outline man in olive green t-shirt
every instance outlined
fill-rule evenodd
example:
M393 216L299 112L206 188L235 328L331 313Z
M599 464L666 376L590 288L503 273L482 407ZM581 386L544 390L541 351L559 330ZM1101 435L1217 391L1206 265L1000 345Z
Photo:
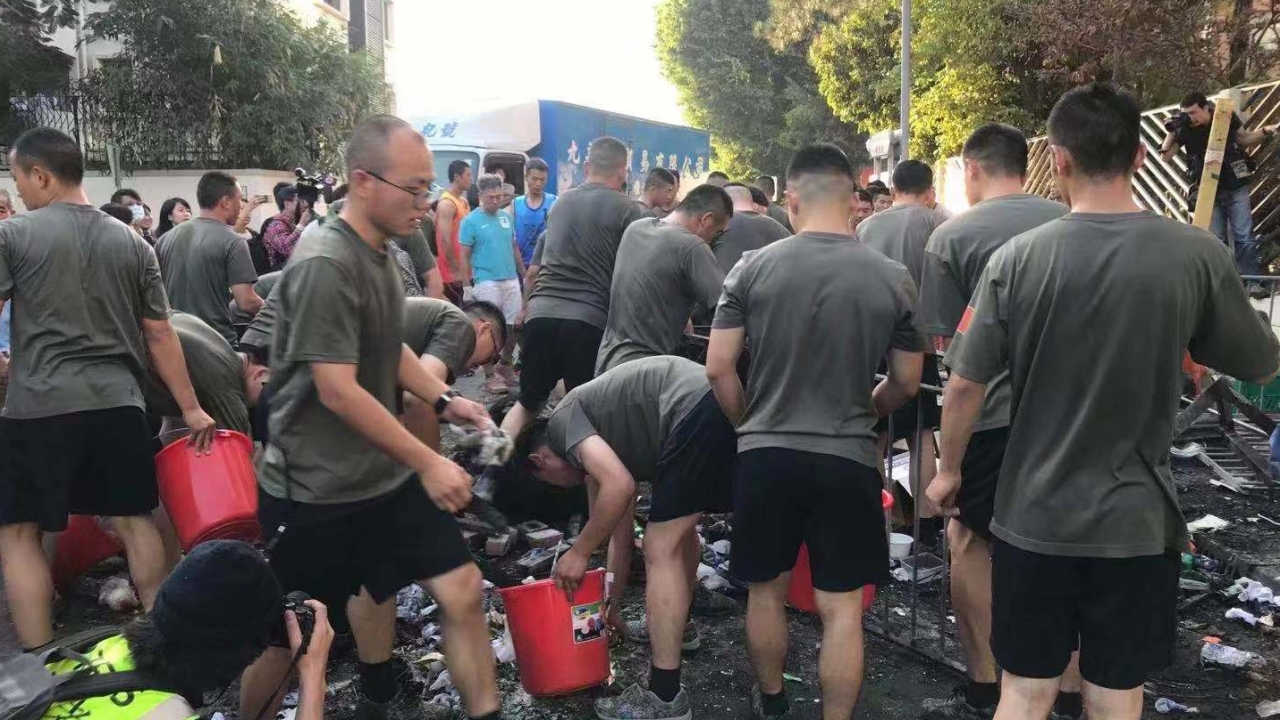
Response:
M218 171L211 171L202 176L197 187L197 198L201 215L174 228L157 241L156 251L167 292L174 309L192 314L209 324L231 343L237 340L228 308L228 299L233 298L238 309L251 317L261 309L264 300L252 289L257 277L246 242L236 235L231 228L239 214L242 200L240 187L234 177Z
M974 131L963 148L966 196L972 207L938 227L929 238L925 253L920 305L922 328L934 339L935 354L942 354L962 317L989 257L1013 237L1066 214L1066 206L1022 191L1029 156L1027 141L1018 129L992 122ZM969 680L964 690L945 699L924 700L925 720L947 720L958 717L991 717L999 697L998 669L990 647L991 621L991 520L1000 468L1009 436L1009 390L1007 372L991 383L979 423L968 447L957 515L946 524L951 566L951 592ZM1064 697L1062 710L1067 711L1074 698ZM1079 699L1078 686L1069 693Z
M1137 720L1142 712L1144 679L1174 660L1180 559L1189 539L1170 468L1169 448L1179 400L1183 351L1197 362L1250 382L1269 382L1280 364L1276 338L1250 305L1228 250L1208 232L1142 210L1134 201L1130 180L1145 158L1137 100L1107 84L1093 84L1067 92L1049 115L1048 128L1057 186L1073 211L1012 239L991 256L946 355L952 374L945 393L941 469L928 495L934 502L950 508L963 481L961 466L989 384L1006 371L1010 374L1012 423L997 490L993 521L993 650L1003 675L997 716L1043 718L1049 714L1064 671L1076 647L1090 716Z
M412 435L395 418L401 387L429 404L447 421L488 428L493 424L482 406L463 399L425 370L404 342L400 326L405 298L394 260L387 254L387 238L409 233L426 213L434 174L431 152L420 134L402 120L389 116L370 116L357 125L345 151L350 190L343 212L296 248L275 290L280 299L272 343L271 438L258 464L260 520L274 546L270 561L283 586L301 590L333 607L346 605L361 662L357 716L422 716L421 699L401 694L391 665L395 592L411 582L424 586L441 605L450 671L472 717L496 718L499 706L487 624L481 604L481 577L452 515L470 503L472 478ZM250 715L275 702L271 694L290 664L289 652L271 647L242 678L241 712Z

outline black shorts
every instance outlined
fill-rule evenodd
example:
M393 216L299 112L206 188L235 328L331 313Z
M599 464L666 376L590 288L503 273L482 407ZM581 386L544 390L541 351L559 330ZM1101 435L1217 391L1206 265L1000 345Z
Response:
M520 402L528 411L537 412L543 407L558 381L563 380L567 392L593 379L597 355L603 334L603 329L582 321L552 318L536 318L525 323L524 327L520 389Z
M416 475L398 489L378 498L357 503L330 505L293 503L259 492L259 518L267 541L271 543L281 522L287 523L285 532L269 553L271 565L285 592L301 590L328 606L337 629L346 617L342 611L348 598L359 593L363 586L377 603L393 597L399 589L415 581L432 579L473 562L455 519L432 502Z
M120 407L30 419L0 418L0 525L35 522L46 532L60 532L66 528L69 514L121 517L148 515L159 503L155 471L154 446L145 411L136 407Z
M893 442L914 437L918 426L917 419L919 413L919 426L931 431L940 426L941 412L937 394L922 388L915 396L892 414ZM922 370L921 383L938 387L942 386L936 356L925 352ZM875 428L877 433L887 433L889 429L889 419L880 419ZM887 365L881 365L878 372L883 373L887 371Z
M991 542L993 538L989 528L993 515L998 478L1009 439L1010 428L1007 426L973 433L967 447L961 466L961 484L956 500L959 521L987 542Z
M793 569L801 544L807 544L815 589L827 592L850 592L869 584L881 584L889 579L888 543L881 499L882 484L878 470L838 456L780 448L758 448L738 454L735 488L735 518L731 548L731 567L735 576L748 583L768 582Z
M713 393L709 390L695 407L676 425L664 446L653 488L650 522L667 521L703 512L729 512L733 506L733 474L737 450L736 431L726 418Z
M993 652L1001 668L1023 677L1047 679L1062 675L1074 650L1080 648L1080 672L1086 681L1106 689L1125 690L1141 686L1150 673L1172 663L1177 632L1177 614L1180 556L1172 551L1163 555L1113 559L1051 556L1025 551L997 539L993 548Z

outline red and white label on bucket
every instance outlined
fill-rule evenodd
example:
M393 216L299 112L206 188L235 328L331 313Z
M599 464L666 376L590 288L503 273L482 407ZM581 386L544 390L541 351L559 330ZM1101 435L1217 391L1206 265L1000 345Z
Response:
M574 606L571 609L573 623L573 640L575 644L582 644L603 638L605 627L602 602L597 602Z

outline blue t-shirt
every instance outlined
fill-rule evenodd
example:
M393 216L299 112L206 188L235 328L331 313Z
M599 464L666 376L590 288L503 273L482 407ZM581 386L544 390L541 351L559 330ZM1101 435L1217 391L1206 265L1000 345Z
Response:
M547 216L556 199L554 194L544 193L543 200L540 206L536 210L528 207L526 196L518 196L513 202L516 224L516 237L525 265L531 264L536 247L537 238L546 228Z
M513 224L511 215L503 209L492 215L480 210L473 210L463 220L460 226L459 241L461 245L471 248L472 273L475 282L516 279L518 271L512 250Z

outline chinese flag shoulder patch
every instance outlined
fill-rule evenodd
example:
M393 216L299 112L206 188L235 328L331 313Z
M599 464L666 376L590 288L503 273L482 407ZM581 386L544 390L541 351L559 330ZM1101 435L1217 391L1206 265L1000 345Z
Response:
M968 306L964 312L957 328L957 333L960 334L967 332L971 325L974 317L975 311L972 306Z

